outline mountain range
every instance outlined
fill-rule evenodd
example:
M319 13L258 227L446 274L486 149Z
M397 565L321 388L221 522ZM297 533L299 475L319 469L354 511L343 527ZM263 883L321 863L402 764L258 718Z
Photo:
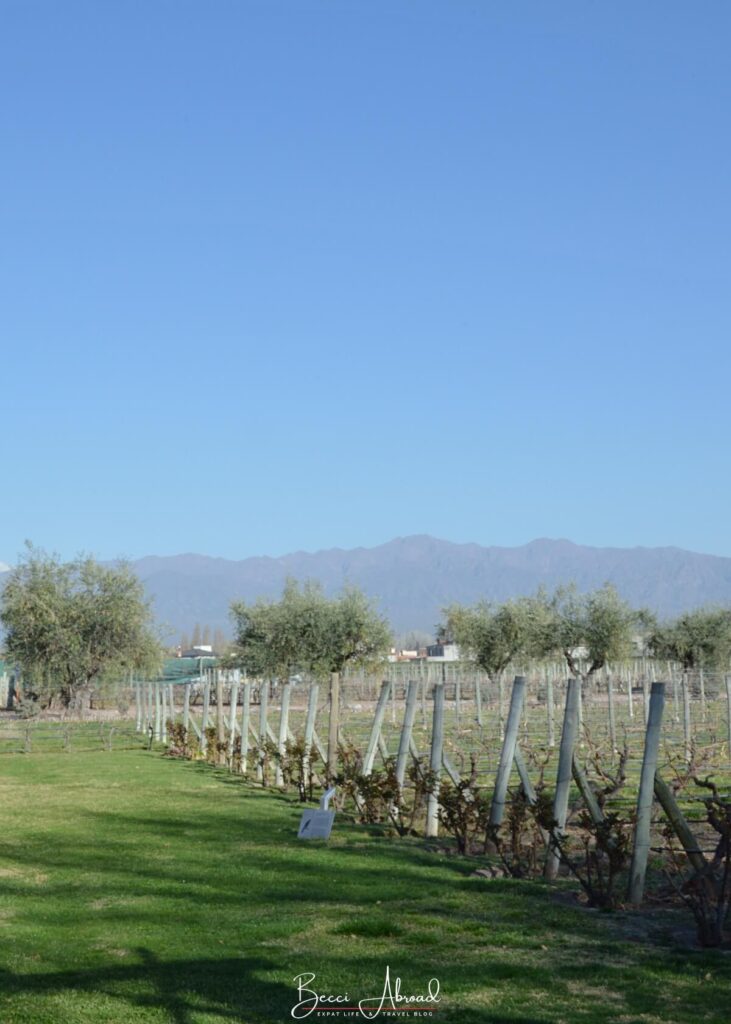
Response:
M600 548L577 545L567 540L539 539L518 547L485 547L473 543L457 544L424 535L399 538L374 548L332 549L313 553L297 552L280 557L253 557L237 561L195 554L144 557L132 563L153 602L156 617L169 631L171 640L192 629L196 622L231 633L228 606L233 599L277 598L287 577L319 580L328 594L336 593L347 582L361 587L390 621L396 633L417 630L432 633L441 616L441 609L450 602L470 603L482 598L497 600L533 593L541 583L549 588L572 581L583 591L610 581L632 605L647 607L666 617L703 604L731 604L731 558L695 553L677 548Z

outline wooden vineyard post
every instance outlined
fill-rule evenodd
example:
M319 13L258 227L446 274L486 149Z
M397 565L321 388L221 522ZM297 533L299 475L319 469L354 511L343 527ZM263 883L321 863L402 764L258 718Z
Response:
M240 675L238 668L233 673L229 697L230 706L229 711L228 761L230 770L232 765L235 744L236 732L236 721Z
M304 745L305 751L304 755L306 771L305 772L306 777L309 777L311 751L313 747L319 689L319 685L314 682L310 686L304 736Z
M614 693L612 673L608 669L607 674L608 719L609 723L609 728L610 744L612 752L617 752L617 746L616 725L614 701Z
M654 797L660 735L665 693L665 683L655 681L652 685L637 806L637 817L629 882L628 899L634 906L642 903L650 844L652 806Z
M551 675L548 671L546 674L546 700L547 722L547 745L550 749L555 747L554 700L553 680Z
M204 755L207 753L207 734L206 732L208 725L210 702L210 675L207 670L204 674L203 699L203 704L201 716L201 731L200 744L201 750Z
M257 780L264 783L263 751L267 742L267 726L269 683L269 679L261 679L260 684L259 727L258 735L259 755L257 766Z
M403 789L405 778L406 768L410 747L416 710L417 695L419 685L418 681L411 679L408 684L404 719L400 736L396 766L396 777L399 790Z
M560 835L565 827L567 817L569 794L571 785L574 751L578 727L578 697L580 682L575 679L568 679L565 709L559 752L556 788L553 807L553 817L557 824L557 830ZM560 860L558 850L552 846L548 852L544 872L545 879L553 879L557 877Z
M491 826L497 826L502 823L508 784L515 755L521 712L525 695L525 678L521 676L516 676L513 685L506 729L501 751L490 813L489 821Z
M328 741L326 774L328 783L331 783L337 771L339 731L340 705L340 675L336 671L330 674L329 703Z
M386 707L392 686L388 680L384 680L381 685L381 689L377 703L367 749L363 764L363 776L371 775L372 771Z
M191 684L189 680L184 686L183 713L183 727L187 737L190 721L190 702Z
M278 740L277 746L280 758L283 758L286 752L286 745L288 733L290 696L290 681L283 683L281 694ZM275 781L276 786L281 787L285 784L280 760L276 764Z
M438 836L439 782L441 773L444 731L444 683L437 683L433 690L433 722L430 757L430 768L434 778L434 784L428 796L427 805L426 837L434 837Z
M686 762L690 763L692 756L692 734L689 685L688 673L684 671L682 677L683 722L685 757Z
M249 679L245 679L243 686L242 699L241 738L241 754L240 771L244 776L247 772L247 765L249 746L250 710L251 686Z

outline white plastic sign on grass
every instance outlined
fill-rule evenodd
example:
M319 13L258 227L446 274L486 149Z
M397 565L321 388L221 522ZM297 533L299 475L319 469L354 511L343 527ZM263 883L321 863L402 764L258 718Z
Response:
M328 809L329 801L335 791L335 787L330 787L320 801L319 809L306 809L303 813L298 832L298 839L329 839L331 832L336 811Z

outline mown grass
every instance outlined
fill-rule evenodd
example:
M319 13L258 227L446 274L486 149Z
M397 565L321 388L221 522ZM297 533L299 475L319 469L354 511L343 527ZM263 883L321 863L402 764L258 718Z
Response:
M537 884L471 877L475 863L434 853L419 841L397 841L339 818L330 844L305 844L295 839L300 807L288 797L263 791L200 763L178 762L141 750L0 756L0 1021L5 1024L206 1024L287 1021L296 998L294 976L314 971L318 990L359 998L381 992L386 964L401 977L404 991L424 991L431 976L439 978L443 999L434 1018L444 1024L538 1024L727 1022L731 997L731 958L725 953L705 953L676 945L676 917L647 941L641 919L589 913L558 898L556 890Z

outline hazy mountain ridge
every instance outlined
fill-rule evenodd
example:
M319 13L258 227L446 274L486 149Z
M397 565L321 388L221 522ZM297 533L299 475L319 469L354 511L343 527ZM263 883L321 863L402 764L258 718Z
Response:
M278 596L286 577L318 579L330 594L349 582L358 585L374 598L397 632L413 629L432 631L444 606L453 601L472 602L483 597L498 600L534 592L541 583L550 588L574 580L581 589L590 589L610 580L632 604L649 607L665 616L706 603L731 603L731 558L694 553L677 548L597 548L578 545L566 540L539 539L519 547L485 547L475 544L458 544L421 535L396 539L374 548L332 549L311 553L300 551L280 557L259 556L238 561L195 554L172 556L148 556L132 563L153 601L158 620L170 627L175 638L198 622L230 632L228 609L231 600Z

